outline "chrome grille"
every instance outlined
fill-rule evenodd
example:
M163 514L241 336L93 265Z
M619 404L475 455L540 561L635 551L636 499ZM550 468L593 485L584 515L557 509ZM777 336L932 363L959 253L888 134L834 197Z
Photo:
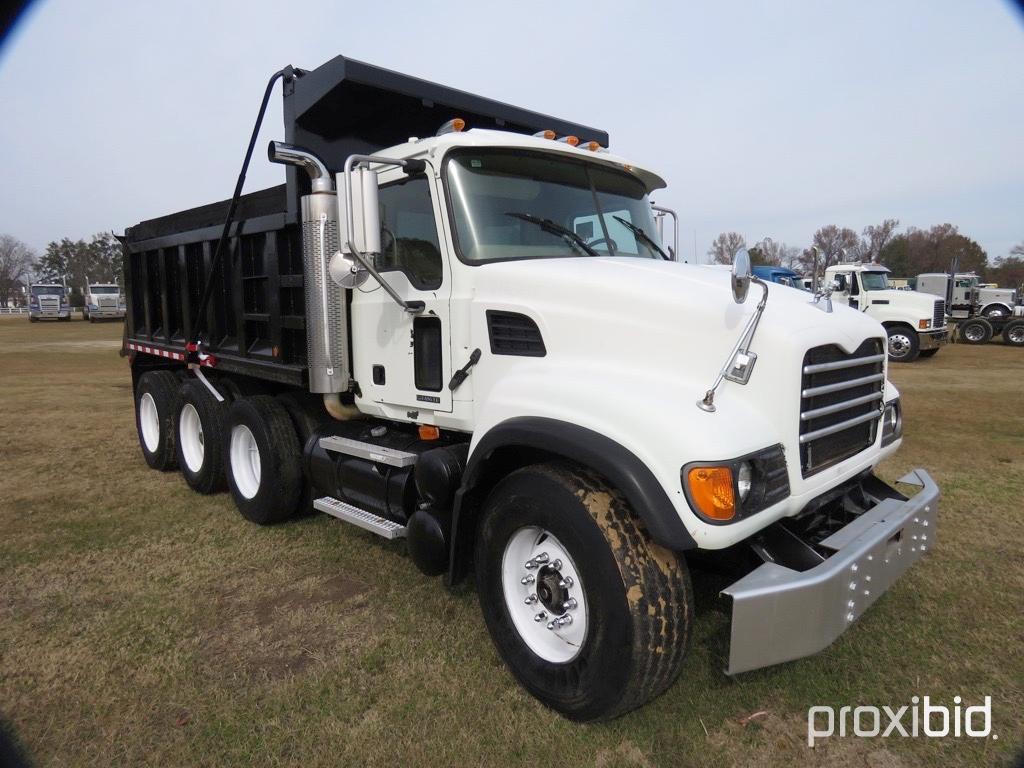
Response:
M39 296L39 307L42 312L51 312L55 313L59 311L60 307L60 299L58 296L48 295Z
M933 328L941 328L945 326L945 304L944 300L936 300L934 308L934 313L932 325Z
M879 339L868 339L850 355L834 344L813 348L805 355L802 372L800 432L801 469L803 477L807 477L852 456L873 444L881 412L885 377L884 368L885 356L882 343Z

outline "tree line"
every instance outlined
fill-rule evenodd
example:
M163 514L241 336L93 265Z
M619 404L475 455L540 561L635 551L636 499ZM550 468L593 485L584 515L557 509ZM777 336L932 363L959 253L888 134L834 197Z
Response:
M83 302L83 289L87 283L119 283L122 272L122 245L111 232L96 233L89 239L72 240L68 238L49 242L42 255L12 235L0 235L0 304L25 304L24 287L33 282L66 283L71 292L71 305L78 306Z
M735 253L740 247L747 247L753 264L783 266L809 276L813 273L816 257L819 278L828 266L845 261L879 262L889 268L894 277L912 277L923 273L948 271L954 257L958 258L959 272L976 272L986 282L992 282L1004 287L1018 287L1024 285L1024 241L1012 248L1009 255L989 261L987 253L976 241L961 233L955 225L945 223L926 229L911 227L898 233L899 223L898 219L886 219L879 224L866 226L859 234L852 229L831 224L819 228L814 234L810 246L802 249L766 238L748 248L744 236L736 232L722 232L713 242L707 253L713 263L730 264Z

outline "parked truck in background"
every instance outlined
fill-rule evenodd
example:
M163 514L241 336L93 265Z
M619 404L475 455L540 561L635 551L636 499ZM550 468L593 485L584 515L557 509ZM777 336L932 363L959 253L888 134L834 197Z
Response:
M123 319L126 313L126 308L124 296L119 285L111 283L88 283L84 289L84 295L83 318L91 322L107 319Z
M53 283L34 283L29 286L29 316L30 322L37 322L42 319L55 319L63 321L69 321L71 317L71 310L67 290L64 285Z
M1018 290L980 286L978 274L954 272L950 273L925 273L917 276L915 283L916 291L945 298L949 309L949 320L957 329L959 340L969 344L985 344L997 335L1002 335L1004 342L1012 346L1024 346L1024 310Z
M793 270L785 267L777 266L760 265L753 267L752 271L754 275L763 280L776 283L803 290L807 290L804 283L804 278L800 274Z
M825 271L824 283L832 289L832 300L846 304L881 323L887 333L887 349L889 360L896 362L911 362L920 357L931 357L946 343L948 336L944 301L909 291L890 289L888 282L889 270L880 264L856 262L831 265Z
M177 469L199 494L228 489L243 518L265 526L314 508L389 540L404 538L414 566L451 584L473 573L483 618L499 654L522 685L545 704L578 721L612 718L662 693L679 674L690 640L695 605L686 556L747 551L759 563L722 592L731 602L730 675L805 656L826 648L934 543L939 491L925 470L914 470L901 481L921 488L911 499L877 479L872 469L901 445L900 394L887 378L886 337L875 320L751 276L745 250L727 271L671 261L659 241L648 196L666 184L657 173L608 151L608 133L338 57L311 72L287 67L274 76L284 84L285 143L271 142L269 158L286 166L286 184L141 223L125 231L126 336L141 453L154 470Z

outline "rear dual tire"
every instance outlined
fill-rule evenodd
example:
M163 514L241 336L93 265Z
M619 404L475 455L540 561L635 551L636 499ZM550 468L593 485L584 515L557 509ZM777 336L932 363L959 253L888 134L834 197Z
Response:
M301 446L287 410L271 396L258 395L233 401L227 415L224 454L229 489L239 511L246 520L262 525L284 522L293 516L300 502L304 482L301 467Z
M218 401L202 383L196 380L188 380L181 388L181 404L176 422L176 437L175 446L177 463L187 484L194 490L203 494L212 494L226 489L226 480L223 461L225 434L226 405Z
M988 343L992 338L994 331L993 327L989 321L983 318L975 318L962 324L959 330L960 339L962 343L977 345Z
M1020 347L1024 346L1024 319L1020 320L1014 320L1010 322L1003 328L1002 335L1004 342L1009 345Z
M135 392L137 433L144 458L150 467L162 471L169 471L177 467L175 420L181 408L181 398L178 378L169 371L151 371L142 375Z

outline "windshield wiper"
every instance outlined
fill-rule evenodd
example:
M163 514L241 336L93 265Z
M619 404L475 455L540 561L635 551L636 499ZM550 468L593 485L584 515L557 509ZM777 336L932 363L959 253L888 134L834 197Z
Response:
M636 225L614 214L612 217L632 232L638 238L654 250L665 260L671 260L670 258L652 238L642 229Z
M596 257L601 255L597 251L587 244L585 240L575 232L548 219L544 219L530 214L517 212L506 212L505 215L534 224L546 232L559 236L571 247L580 249L588 255Z

